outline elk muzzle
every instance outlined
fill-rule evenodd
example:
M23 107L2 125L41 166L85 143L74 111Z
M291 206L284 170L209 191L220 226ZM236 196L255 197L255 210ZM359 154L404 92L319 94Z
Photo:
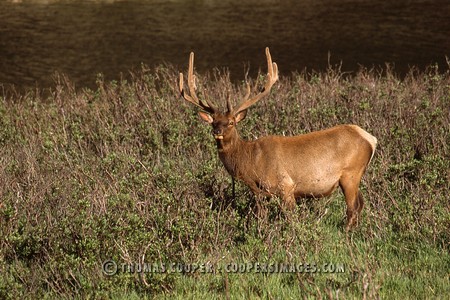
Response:
M224 138L223 135L223 130L219 128L215 128L214 130L213 128L213 134L215 139L218 140L222 140Z

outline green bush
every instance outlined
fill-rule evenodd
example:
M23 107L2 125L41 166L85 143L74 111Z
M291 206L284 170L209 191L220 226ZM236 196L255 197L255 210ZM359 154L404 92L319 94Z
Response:
M231 180L218 159L210 129L197 118L196 109L178 97L176 84L177 72L170 68L160 68L152 73L144 68L126 80L107 82L99 74L96 90L76 90L68 79L60 76L51 90L32 90L21 93L5 91L0 102L0 299L40 297L123 298L184 297L249 298L363 298L429 298L440 298L449 293L449 212L450 72L440 73L434 67L423 73L412 72L401 80L389 70L382 72L363 70L350 76L331 68L326 73L296 74L281 78L269 96L250 109L248 118L240 124L240 133L246 140L269 134L295 135L346 123L356 123L378 138L378 148L361 186L366 202L360 227L350 234L343 233L345 202L341 192L322 200L300 200L295 214L289 217L281 213L278 199L256 200L245 185L237 183L235 200L231 192ZM343 265L343 273L288 273L284 274L230 273L218 268L230 263L310 263ZM226 74L199 76L200 96L210 97L223 107L225 98L239 99L245 92L245 83L232 84ZM211 264L216 267L212 273L139 273L120 269L122 264L138 264L143 262L156 263ZM111 259L120 266L117 274L108 277L102 270L102 262ZM265 78L261 75L254 84L261 85ZM263 213L254 215L257 204Z

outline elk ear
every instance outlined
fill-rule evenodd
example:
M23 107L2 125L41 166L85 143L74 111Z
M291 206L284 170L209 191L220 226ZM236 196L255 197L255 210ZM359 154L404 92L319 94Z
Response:
M209 124L211 124L213 121L213 119L211 115L205 112L200 111L199 114L199 115L203 121Z
M237 123L243 120L243 118L244 120L247 114L247 110L246 109L240 112L235 116L236 122Z

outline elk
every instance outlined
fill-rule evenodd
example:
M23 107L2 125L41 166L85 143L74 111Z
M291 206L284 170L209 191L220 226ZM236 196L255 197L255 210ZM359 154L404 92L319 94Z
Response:
M221 113L210 100L199 100L196 94L196 78L194 74L194 53L190 53L189 65L187 83L188 81L189 95L184 88L183 72L179 78L179 90L182 97L187 101L200 108L199 114L202 120L212 125L212 133L217 145L218 155L227 171L233 178L243 181L252 191L256 195L277 196L281 197L283 209L291 210L295 208L297 198L306 197L319 198L330 195L338 186L342 189L346 202L346 231L352 229L358 222L364 203L359 188L361 179L374 154L377 142L375 137L356 125L339 125L328 129L295 136L266 136L252 141L242 140L235 126L246 117L248 108L269 94L272 87L278 79L278 69L277 64L273 62L268 47L266 50L268 72L265 84L260 93L250 98L251 90L248 82L246 94L240 105L234 108L227 98L227 112Z

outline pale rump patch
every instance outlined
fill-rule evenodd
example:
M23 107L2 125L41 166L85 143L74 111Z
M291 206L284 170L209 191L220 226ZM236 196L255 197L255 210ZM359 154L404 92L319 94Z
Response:
M377 138L370 134L369 133L358 126L354 125L349 125L353 128L366 140L368 141L372 149L372 154L370 159L369 162L369 164L374 155L376 146L377 144Z

